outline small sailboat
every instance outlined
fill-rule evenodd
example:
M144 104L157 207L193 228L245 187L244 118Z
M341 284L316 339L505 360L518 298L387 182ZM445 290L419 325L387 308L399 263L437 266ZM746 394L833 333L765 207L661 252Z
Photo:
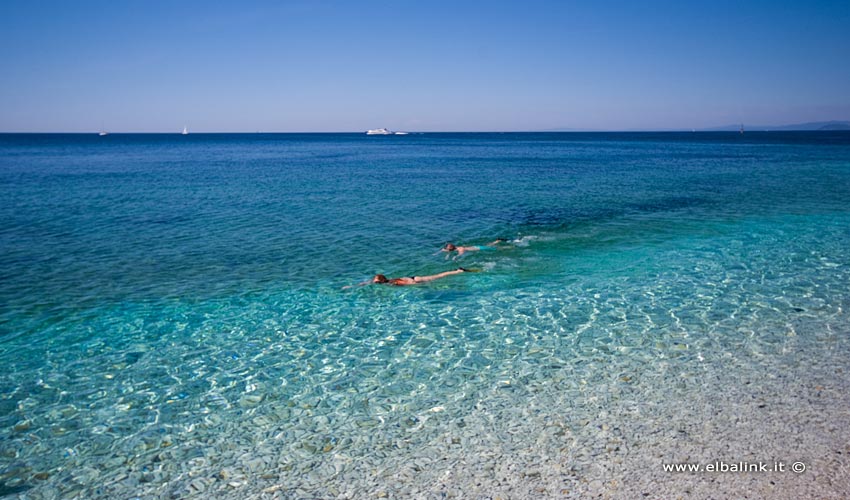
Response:
M744 126L742 122L739 133L742 134L744 134Z
M183 131L182 129L181 135L188 135L188 130L186 126L184 126Z
M102 122L102 125L99 133L97 134L100 136L107 136L108 134L105 130L105 129Z

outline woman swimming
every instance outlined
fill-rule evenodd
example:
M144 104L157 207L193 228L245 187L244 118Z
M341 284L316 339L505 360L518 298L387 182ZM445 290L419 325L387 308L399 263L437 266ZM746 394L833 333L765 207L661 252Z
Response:
M387 284L397 286L405 286L421 284L443 278L449 276L462 273L469 271L461 267L459 269L444 272L433 275L423 276L417 276L394 278L388 278L382 274L375 275L372 280L365 283L382 284Z

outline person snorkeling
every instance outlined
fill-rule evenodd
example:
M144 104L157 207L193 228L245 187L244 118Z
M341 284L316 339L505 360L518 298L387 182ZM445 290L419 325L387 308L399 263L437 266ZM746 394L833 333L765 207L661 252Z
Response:
M480 251L495 250L499 249L499 245L507 242L507 240L503 238L499 238L486 245L474 246L458 246L450 242L445 245L439 252L447 252L447 259L452 252L457 252L458 257L467 252Z
M358 284L360 286L370 284L383 284L397 286L406 286L417 285L433 281L453 275L469 272L478 272L478 270L472 270L459 267L457 269L436 274L423 276L416 276L392 278L388 278L382 274L378 274L369 280ZM350 288L349 285L343 288Z
M470 272L467 269L460 267L456 269L432 275L422 276L416 276L393 278L388 278L382 274L375 275L370 282L374 284L387 284L397 286L403 286L416 285L429 282L449 276L466 272Z

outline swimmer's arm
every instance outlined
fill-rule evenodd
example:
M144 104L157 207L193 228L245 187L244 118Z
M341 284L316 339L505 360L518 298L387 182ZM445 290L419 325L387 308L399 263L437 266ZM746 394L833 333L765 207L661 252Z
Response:
M343 290L352 288L356 286L364 286L372 283L372 280L368 280L356 284L354 285L347 285L341 288L343 289Z

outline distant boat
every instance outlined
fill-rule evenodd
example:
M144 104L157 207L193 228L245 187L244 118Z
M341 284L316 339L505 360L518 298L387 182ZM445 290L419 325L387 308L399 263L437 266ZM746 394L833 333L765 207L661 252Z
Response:
M183 131L182 129L181 135L188 135L188 130L186 126L184 126Z
M102 130L97 134L100 136L107 136L108 134L107 132Z
M385 128L380 128L378 129L371 129L366 132L367 135L392 135L392 132Z
M405 132L399 131L394 133L396 135L408 135L408 132Z

